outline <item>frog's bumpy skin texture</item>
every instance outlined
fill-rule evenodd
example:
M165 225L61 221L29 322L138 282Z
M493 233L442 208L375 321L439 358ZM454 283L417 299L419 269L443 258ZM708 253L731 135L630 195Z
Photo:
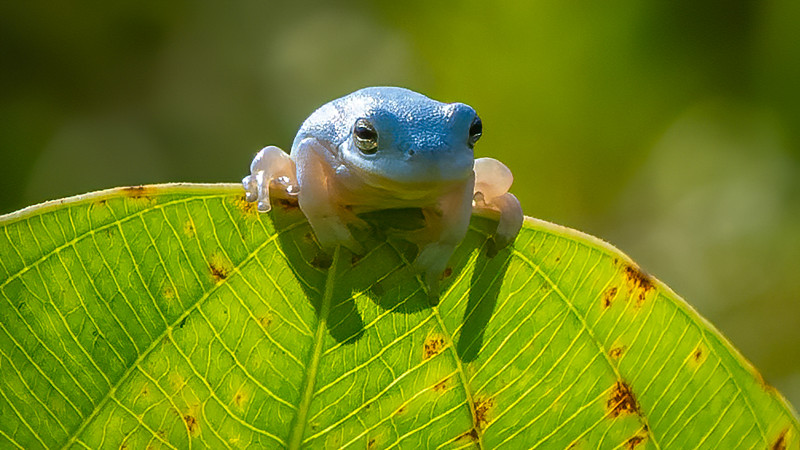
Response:
M295 138L290 156L274 145L262 149L251 163L251 174L242 180L248 201L257 201L260 213L271 210L270 191L282 190L280 197L297 196L300 208L306 216L322 248L330 253L339 244L358 254L365 251L350 230L368 226L355 214L381 209L414 207L422 209L427 224L423 229L403 234L404 238L417 244L420 250L414 264L424 277L431 299L438 299L440 279L449 259L466 234L473 208L500 212L500 218L494 238L496 250L512 242L521 228L523 217L521 206L516 197L508 192L513 180L511 170L492 157L474 160L472 146L481 135L480 121L472 107L459 103L441 103L409 90L391 87L364 88L324 105L306 119ZM372 146L357 146L373 136L368 133L356 140L354 123L371 126L375 138Z

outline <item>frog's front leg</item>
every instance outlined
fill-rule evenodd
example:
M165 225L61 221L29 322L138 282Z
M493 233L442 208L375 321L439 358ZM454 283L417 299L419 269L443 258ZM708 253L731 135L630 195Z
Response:
M269 146L262 149L251 162L251 174L243 178L242 183L246 193L246 200L250 202L257 201L258 211L263 213L271 211L269 191L276 188L283 190L285 195L293 195L297 189L297 185L295 165L290 156L275 146Z
M448 261L457 247L465 237L470 221L472 210L472 200L474 185L474 176L470 176L463 184L440 198L435 208L423 208L423 212L426 218L426 226L421 235L427 243L422 246L414 264L423 273L428 289L428 294L434 302L438 301L439 293L439 281L446 268Z
M357 254L363 253L363 248L352 236L346 224L356 220L354 215L348 211L340 204L335 185L333 181L335 161L332 152L318 139L309 137L302 140L293 150L292 155L297 166L297 178L301 187L298 197L299 206L308 220L320 244L325 251L330 253L338 245L342 245Z
M524 216L519 200L508 191L513 181L513 176L510 170L501 162L492 158L478 158L474 162L475 184L473 202L476 209L490 209L500 213L499 223L494 236L496 249L501 249L513 241L521 228Z

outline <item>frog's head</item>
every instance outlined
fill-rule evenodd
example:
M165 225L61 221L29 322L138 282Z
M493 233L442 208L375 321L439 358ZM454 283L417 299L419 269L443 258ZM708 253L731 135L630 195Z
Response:
M436 186L465 180L472 174L474 161L473 147L482 134L482 124L473 108L461 103L442 103L407 89L392 87L365 88L332 102L319 110L325 118L313 121L314 115L306 122L325 123L329 130L322 135L330 136L329 144L338 153L337 159L366 182L377 187L423 190Z

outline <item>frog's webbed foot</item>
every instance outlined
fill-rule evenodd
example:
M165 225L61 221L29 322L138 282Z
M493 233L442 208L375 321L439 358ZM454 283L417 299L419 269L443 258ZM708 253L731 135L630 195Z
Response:
M263 213L271 211L270 190L280 189L283 197L296 195L298 186L296 174L295 164L289 155L276 146L268 146L259 151L251 163L251 174L243 178L242 183L246 193L246 200L250 202L257 201L258 211Z
M332 154L319 139L311 138L305 138L293 150L293 154L297 167L297 179L301 187L298 196L299 205L309 222L321 247L330 254L338 244L357 254L363 254L364 250L360 243L355 240L347 225L352 223L357 227L367 227L366 223L357 217L343 205L339 204L335 184L331 181L334 174L332 167L334 163Z
M524 217L519 200L508 191L513 181L513 176L510 170L501 162L492 158L480 158L475 160L474 169L476 179L473 200L473 206L477 209L490 209L500 213L500 218L494 237L496 249L501 249L511 243L520 231Z

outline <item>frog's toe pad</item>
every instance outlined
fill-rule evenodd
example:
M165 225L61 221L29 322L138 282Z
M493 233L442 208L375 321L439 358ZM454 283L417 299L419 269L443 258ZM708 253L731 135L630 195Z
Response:
M258 212L266 212L271 211L270 190L281 190L280 195L285 196L296 195L297 190L296 171L295 165L290 156L277 147L269 146L262 149L251 162L251 174L243 178L242 184L246 192L245 197L248 202L257 202Z
M513 181L513 176L510 170L501 162L492 158L480 158L475 160L474 168L476 179L473 200L473 207L480 209L490 209L500 213L500 218L497 229L494 235L494 250L500 250L512 242L520 231L524 217L521 206L518 199L508 191Z
M524 218L520 202L512 193L506 193L492 201L493 205L500 211L500 218L495 235L495 246L497 250L501 249L513 242L521 229Z

